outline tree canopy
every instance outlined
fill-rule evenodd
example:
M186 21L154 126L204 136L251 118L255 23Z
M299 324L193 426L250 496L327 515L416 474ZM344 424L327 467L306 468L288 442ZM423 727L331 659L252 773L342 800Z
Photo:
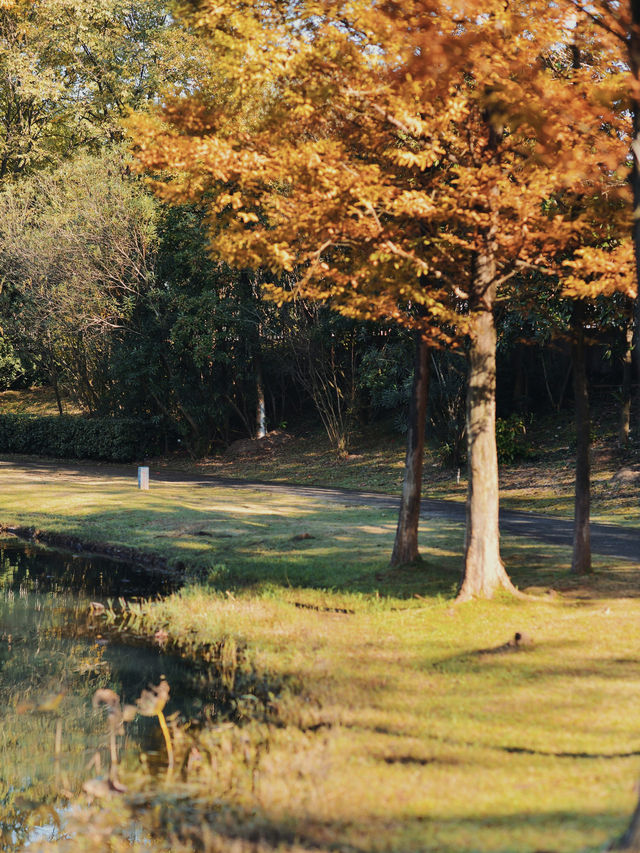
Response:
M183 4L216 61L217 73L231 84L212 98L198 96L172 101L159 119L143 118L136 123L138 156L150 171L170 169L173 180L157 182L156 188L165 198L182 200L208 196L215 251L230 262L298 272L294 288L274 290L280 300L302 295L325 300L339 311L362 318L382 317L433 329L461 322L451 311L469 299L470 256L478 250L478 235L491 229L499 279L512 274L515 263L535 262L559 245L564 248L582 222L557 198L587 191L594 195L607 180L608 197L626 190L610 178L625 158L624 120L606 105L602 90L623 89L626 77L609 59L607 68L561 66L556 46L574 38L565 10L535 3L483 4L481 14L473 4L328 2L272 3ZM618 286L619 258L583 252L584 264L595 264L600 289L608 269L610 290Z

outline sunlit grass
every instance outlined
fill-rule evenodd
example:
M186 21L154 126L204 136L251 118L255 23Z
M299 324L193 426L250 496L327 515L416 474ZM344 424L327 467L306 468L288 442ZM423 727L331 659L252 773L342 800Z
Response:
M243 726L174 734L177 772L169 788L137 770L124 771L138 818L150 834L143 849L181 851L202 845L203 831L223 850L238 839L238 853L273 850L466 851L596 850L622 830L636 800L633 785L640 770L640 597L640 568L629 563L599 560L592 579L571 577L569 550L505 537L502 555L517 585L537 591L537 601L500 600L453 606L464 538L461 524L425 522L420 530L424 563L400 571L387 568L396 520L392 512L249 490L153 482L149 492L137 491L135 478L102 476L93 470L55 477L46 469L29 471L5 462L1 467L0 520L161 553L171 564L183 563L191 580L181 593L145 606L144 631L162 630L186 655L230 639L240 651L238 675ZM93 851L123 819L119 802L82 813L83 833L68 844L76 850L93 837ZM519 630L534 641L520 650L500 649ZM272 693L266 705L245 692ZM186 771L191 747L196 745L198 760ZM168 842L167 820L178 835Z
M596 850L622 830L635 802L634 784L640 765L640 683L636 650L640 639L640 603L621 600L477 603L457 608L434 598L409 611L391 598L382 609L373 597L351 598L352 613L301 609L285 596L238 593L232 597L192 588L154 605L149 614L149 628L162 625L175 637L195 637L205 643L232 636L243 650L242 668L275 685L267 724L258 717L238 729L202 732L197 743L204 759L198 770L157 797L172 818L200 838L205 821L226 839L239 837L238 851L253 851L250 839L263 838L261 850L321 850L467 851ZM529 633L534 643L520 651L496 651L517 630ZM142 819L150 830L158 826L158 814L145 813ZM180 805L188 791L191 806Z
M276 584L381 592L397 586L398 578L386 576L388 557L392 546L396 520L394 512L332 503L326 505L318 498L272 494L252 490L154 482L148 492L138 491L133 471L131 478L75 474L53 478L47 469L26 469L0 462L3 487L0 497L0 518L5 524L30 526L91 541L127 546L163 555L170 565L181 564L216 586L216 577L229 586ZM447 593L456 583L463 532L459 524L424 524L426 566L404 578L405 594L424 591L436 584L442 590L442 577L430 578L429 567L447 565L452 573L445 585ZM437 560L429 554L431 546L438 552Z
M43 415L58 415L58 408L53 389L49 387L35 387L16 391L11 390L0 392L0 413L13 413ZM64 414L75 414L80 412L78 406L66 397L62 401Z

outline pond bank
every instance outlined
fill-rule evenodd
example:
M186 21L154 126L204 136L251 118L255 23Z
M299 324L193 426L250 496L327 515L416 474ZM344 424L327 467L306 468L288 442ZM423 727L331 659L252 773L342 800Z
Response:
M113 545L103 542L89 541L70 535L43 530L33 527L0 523L0 536L9 534L30 542L87 555L99 555L131 564L152 569L156 572L162 572L177 577L181 575L181 569L172 568L168 566L167 559L161 555L142 551L136 548L120 545Z
M17 850L22 840L31 839L33 825L48 826L53 834L59 810L80 795L83 785L103 767L113 766L114 750L127 765L135 766L141 751L156 753L154 722L140 717L118 732L109 751L107 718L92 698L108 695L132 704L149 686L169 679L172 690L166 710L186 721L218 712L206 710L220 705L219 679L210 677L211 666L189 662L155 642L132 641L125 632L102 630L96 602L147 600L171 593L177 586L167 574L150 573L148 568L100 557L57 551L13 537L0 538L0 801L0 846L3 851ZM25 811L25 802L34 804Z

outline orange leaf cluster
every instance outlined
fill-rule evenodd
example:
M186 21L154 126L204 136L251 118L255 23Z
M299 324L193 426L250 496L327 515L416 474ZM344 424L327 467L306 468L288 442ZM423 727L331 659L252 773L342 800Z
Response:
M496 261L496 284L512 281L528 266L569 274L565 292L583 298L616 290L631 293L630 249L623 236L629 229L621 202L627 192L624 173L629 131L625 100L629 82L617 40L595 26L576 25L575 2L436 0L294 0L203 0L181 6L208 44L220 82L166 107L158 118L140 117L133 121L138 157L161 195L172 202L203 201L208 205L213 252L235 267L263 267L295 284L268 286L268 295L281 302L300 296L323 301L349 317L395 321L420 329L435 342L448 342L467 329L465 315L483 296L473 292L473 266L482 246L490 246ZM608 253L597 245L612 232L618 248Z

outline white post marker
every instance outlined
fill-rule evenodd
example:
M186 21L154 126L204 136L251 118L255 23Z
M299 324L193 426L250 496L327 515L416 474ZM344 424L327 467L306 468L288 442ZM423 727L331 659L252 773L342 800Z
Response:
M142 467L138 467L138 489L149 490L149 467L144 466Z

